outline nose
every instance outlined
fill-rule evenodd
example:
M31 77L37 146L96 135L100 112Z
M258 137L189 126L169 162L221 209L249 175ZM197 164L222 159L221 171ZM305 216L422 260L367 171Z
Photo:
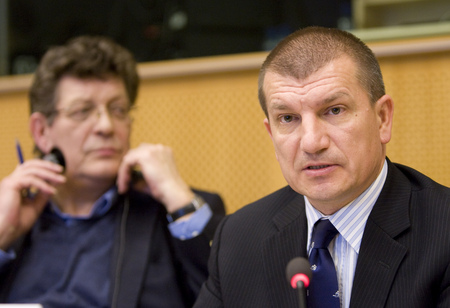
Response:
M304 152L310 154L317 154L328 148L330 145L330 138L328 132L328 128L326 124L320 119L316 117L311 117L309 118L303 118L301 127L302 133L300 143L300 149Z
M108 110L104 106L96 110L96 117L93 117L94 121L94 126L96 131L108 134L112 132L113 130L113 125L114 125L112 117Z

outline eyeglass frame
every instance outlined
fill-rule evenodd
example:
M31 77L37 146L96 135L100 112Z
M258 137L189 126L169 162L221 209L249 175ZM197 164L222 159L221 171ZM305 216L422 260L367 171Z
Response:
M80 106L80 108L70 111L73 106L62 108L56 108L51 111L47 113L47 117L52 121L57 116L61 114L67 118L75 122L81 123L88 122L90 118L94 118L93 116L95 113L98 119L101 116L102 112L100 109L101 105L91 104L87 109L87 105ZM133 120L130 116L130 112L136 108L136 106L127 105L125 110L117 114L113 111L111 109L118 106L113 103L112 103L106 106L106 111L108 115L111 119L116 120L120 122L125 122L128 120ZM82 112L85 111L86 115L81 115L77 117L73 115L78 112ZM123 108L123 106L119 106L119 107Z

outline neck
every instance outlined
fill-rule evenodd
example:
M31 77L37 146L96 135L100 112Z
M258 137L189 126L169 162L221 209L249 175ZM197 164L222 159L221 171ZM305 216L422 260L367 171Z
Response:
M330 216L332 215L344 207L345 207L346 204L341 206L337 206L330 204L331 205L327 205L319 204L322 206L317 206L317 207L311 203L319 212L325 216Z
M105 182L97 181L94 183L85 183L74 181L67 181L64 185L58 186L58 191L52 198L53 201L63 213L69 214L75 216L83 216L87 215L91 212L95 202L109 189L113 186L113 182L109 181Z

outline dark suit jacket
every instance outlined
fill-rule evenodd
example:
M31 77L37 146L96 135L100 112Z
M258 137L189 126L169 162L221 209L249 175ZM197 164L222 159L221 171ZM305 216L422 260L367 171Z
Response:
M387 180L367 222L363 237L354 279L350 307L361 308L382 307L401 308L450 307L450 189L436 183L413 169L389 162ZM210 259L210 276L202 288L200 295L194 307L228 307L233 308L246 307L299 307L297 290L292 289L285 276L285 267L293 257L307 257L307 225L303 196L286 187L244 208L225 218L217 230Z
M112 260L111 277L111 307L123 308L138 307L172 308L177 307L191 307L200 289L201 285L206 279L208 274L207 263L210 251L210 242L217 226L225 214L225 210L223 202L219 195L200 191L194 191L201 195L210 206L214 214L203 233L193 239L181 241L172 237L167 227L166 211L162 205L147 195L135 191L131 191L125 195L118 197L111 210L115 216L116 224ZM21 256L26 250L30 238L27 236L16 244L15 249L19 255L6 272L0 274L0 303L7 298L9 286L14 278L14 269L20 266Z

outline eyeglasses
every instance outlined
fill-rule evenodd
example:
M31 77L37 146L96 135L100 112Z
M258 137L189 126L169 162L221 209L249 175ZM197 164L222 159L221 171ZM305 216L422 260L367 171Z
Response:
M68 118L74 121L79 122L84 122L88 120L100 117L102 112L101 109L105 109L93 104L76 104L66 108L56 109L50 114L62 114ZM132 108L127 105L116 103L118 104L113 103L105 107L108 114L112 119L123 122L131 119L129 114ZM96 115L96 117L93 116Z

